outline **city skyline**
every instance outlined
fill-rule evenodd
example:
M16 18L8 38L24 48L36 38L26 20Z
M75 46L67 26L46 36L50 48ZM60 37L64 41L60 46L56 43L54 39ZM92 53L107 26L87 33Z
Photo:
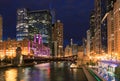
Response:
M41 81L67 81L65 80L74 81L120 81L120 17L120 0L80 0L46 0L42 1L36 0L25 1L21 0L18 1L14 0L10 1L8 0L0 1L0 71L1 69L0 77L0 81ZM4 35L4 40L2 40L2 35Z
M61 0L57 1L53 0L49 1L48 0L42 1L35 1L37 2L32 1L26 2L28 1L14 1L14 0L10 2L6 0L4 1L0 1L0 14L2 15L3 19L3 38L4 40L8 38L9 37L13 39L17 38L16 37L16 27L17 18L16 13L17 15L17 9L20 8L27 8L31 10L36 10L53 9L55 10L56 20L61 20L63 22L64 26L64 43L65 45L69 44L71 38L73 38L73 42L75 43L82 44L82 38L85 37L86 37L86 33L84 33L89 27L89 17L90 13L93 8L94 4L94 0L90 1L86 0L82 1L76 1L72 0L68 1ZM14 31L15 33L13 33Z

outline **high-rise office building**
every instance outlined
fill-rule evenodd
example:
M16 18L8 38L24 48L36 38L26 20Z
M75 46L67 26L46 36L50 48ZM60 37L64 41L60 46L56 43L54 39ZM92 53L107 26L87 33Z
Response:
M107 19L104 19L105 16L107 12L107 1L106 0L101 0L101 53L107 53ZM104 19L104 20L103 19ZM103 20L103 21L102 20Z
M106 1L107 11L108 12L112 10L113 10L114 6L114 2L115 4L116 0L104 0Z
M27 9L23 8L24 9L18 9L17 12L17 20L16 33L16 39L19 41L24 40L22 39L28 38L28 20L27 16L28 18L27 13Z
M114 21L113 19L114 23L114 56L117 55L116 59L119 59L120 59L120 17L119 19L120 15L120 0L116 0L115 4L114 2L114 7L113 11L114 15ZM117 58L117 57L118 57L119 58Z
M49 10L39 10L31 11L27 9L23 8L24 9L18 9L17 12L17 24L16 28L17 34L16 32L16 37L18 41L25 39L28 39L33 41L35 33L36 34L40 34L42 37L42 43L46 46L52 48L51 46L52 46L51 42L52 44L52 18L51 14Z
M95 35L94 33L95 43L95 53L97 54L101 54L106 52L107 50L107 22L105 19L103 23L102 20L104 17L104 16L106 13L107 6L106 5L106 0L95 0L95 27L94 31Z
M100 54L101 52L101 0L95 0L95 31L94 29L95 35L95 52L96 54Z
M94 34L95 24L95 12L96 11L92 10L90 16L90 23L89 21L90 26L91 38L94 37L95 32Z
M90 26L90 30L89 28L90 32L90 53L92 54L95 50L94 46L95 48L94 43L95 45L94 39L95 31L94 33L95 25L95 11L93 9L90 15L90 24L89 22Z
M108 27L107 25L108 37L107 35L108 41L108 54L111 54L114 50L114 45L115 47L114 42L114 26L113 15L113 11L109 11L109 13L107 17L107 23Z
M63 56L63 24L60 20L56 20L58 21L54 24L53 30L52 28L53 33L52 38L54 42L57 42L57 53L58 55L56 56Z
M37 34L41 34L43 41L42 39L43 44L47 45L50 44L50 43L52 39L52 20L50 12L47 10L39 10L37 11L28 11L28 28L29 26L28 31L28 38L31 40L33 40L34 35Z
M91 33L90 35L90 30L87 30L87 43L86 50L88 57L90 54L90 37Z
M115 4L116 0L107 0L107 32L108 36L107 34L108 44L108 54L112 55L115 50L115 45L114 41L115 43L115 39L114 30L115 30L114 23L114 19L115 21L114 17L114 13L113 8L114 10L114 2Z
M2 25L2 16L0 14L0 41L2 41L3 30Z
M87 55L86 52L86 50L87 42L85 38L82 39L83 45L83 55Z

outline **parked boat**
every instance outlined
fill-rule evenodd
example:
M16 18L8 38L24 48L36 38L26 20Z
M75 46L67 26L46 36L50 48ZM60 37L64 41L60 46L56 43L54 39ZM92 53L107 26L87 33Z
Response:
M78 66L74 63L73 62L70 66L70 68L77 68Z

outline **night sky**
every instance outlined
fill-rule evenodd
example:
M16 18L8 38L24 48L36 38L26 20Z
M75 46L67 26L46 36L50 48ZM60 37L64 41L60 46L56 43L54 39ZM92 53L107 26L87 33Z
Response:
M9 37L13 39L17 38L16 37L16 21L17 17L16 16L16 12L18 8L28 8L30 10L41 10L45 9L49 10L50 8L54 9L56 14L56 19L58 20L59 18L64 25L64 45L69 44L70 40L70 38L73 38L73 42L75 43L82 44L82 38L85 37L86 37L86 31L89 27L89 18L91 10L94 8L94 0L0 0L0 13L3 17L3 39L5 40Z

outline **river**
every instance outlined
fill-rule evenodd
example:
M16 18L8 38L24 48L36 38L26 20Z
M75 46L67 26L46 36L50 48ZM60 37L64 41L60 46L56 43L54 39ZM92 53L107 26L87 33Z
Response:
M69 67L69 63L61 62L52 62L50 63L44 63L40 64L30 67L26 67L12 68L0 69L0 81L87 81L86 77L82 69L70 69Z

